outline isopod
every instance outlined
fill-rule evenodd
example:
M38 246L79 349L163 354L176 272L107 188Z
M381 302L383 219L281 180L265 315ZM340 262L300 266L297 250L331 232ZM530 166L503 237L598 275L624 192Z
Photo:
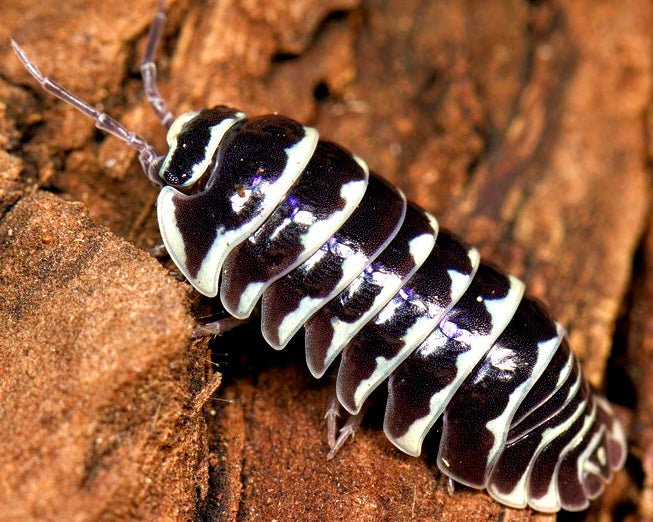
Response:
M584 509L625 462L626 446L624 433L608 402L595 392L583 377L563 329L537 300L524 295L524 283L479 260L479 252L439 226L433 215L406 200L401 191L370 171L365 162L339 145L320 139L317 130L280 115L249 117L243 112L224 106L190 112L174 118L156 89L154 55L166 17L161 6L152 27L141 69L147 98L167 131L168 152L160 155L149 142L43 75L14 40L11 45L24 65L43 88L92 118L98 128L116 136L138 152L143 171L160 189L157 204L158 225L168 254L191 285L204 296L219 298L231 317L245 319L260 302L262 335L274 349L282 349L303 327L309 372L319 379L339 357L335 397L328 410L331 457L355 429L368 396L387 381L388 393L384 424L385 435L399 450L418 457L426 435L438 421L442 423L437 462L439 469L454 481L487 491L502 504L549 512ZM351 415L338 434L334 415L341 406ZM205 330L217 332L221 325L206 325Z

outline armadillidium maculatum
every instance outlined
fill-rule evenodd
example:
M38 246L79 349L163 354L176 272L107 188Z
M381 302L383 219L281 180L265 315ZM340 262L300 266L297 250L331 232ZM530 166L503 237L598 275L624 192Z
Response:
M388 391L384 430L390 442L409 455L420 455L424 438L437 421L442 425L437 467L454 481L489 492L497 501L513 507L530 507L545 512L584 509L625 462L625 435L608 402L594 392L583 376L562 328L535 299L525 296L522 282L480 261L479 254L449 232L439 229L436 219L368 169L365 162L338 145L320 139L316 130L279 115L252 117L224 105L184 114L174 119L156 90L153 57L165 18L161 9L154 22L142 67L146 95L167 131L168 152L162 156L144 139L42 75L14 40L11 44L28 71L49 91L94 119L98 128L115 135L137 151L146 176L161 187L157 205L159 228L168 254L192 286L208 298L219 295L224 308L235 318L247 319L260 301L263 338L275 349L282 349L304 327L307 365L317 379L340 357L336 389L337 400L329 408L329 443L334 455L360 421L362 407L371 393L387 381ZM338 436L334 414L341 405L351 416Z

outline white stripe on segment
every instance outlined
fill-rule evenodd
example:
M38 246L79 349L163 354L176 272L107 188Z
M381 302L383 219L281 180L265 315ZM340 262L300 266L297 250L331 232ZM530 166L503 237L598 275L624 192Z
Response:
M279 339L278 343L272 341L268 337L265 330L263 330L263 337L270 346L276 350L283 350L292 337L301 327L307 319L319 306L324 300L320 298L303 297L296 308L293 312L287 313L279 326L277 335Z
M487 462L489 470L497 458L506 441L508 433L505 427L510 426L511 420L523 400L549 364L555 353L561 344L564 332L558 329L557 336L545 341L538 342L537 349L538 357L529 378L527 379L511 393L507 404L501 415L494 419L486 423L486 429L492 433L494 440L491 448L488 453L488 458Z
M584 458L582 459L581 478L585 474L591 474L597 476L600 480L602 484L606 483L601 475L601 468L589 460L596 450L598 459L598 454L602 451L605 453L603 446L598 447L602 438L606 431L606 426L601 426L599 430L594 435L584 453ZM594 495L587 495L591 499L597 498L600 495L604 488L602 485L601 488Z
M502 299L495 300L485 299L484 303L491 316L492 326L491 331L485 336L473 335L470 341L470 349L459 355L456 361L456 376L450 384L431 397L429 414L415 421L404 435L398 438L393 437L386 429L385 434L391 442L402 451L410 455L419 456L424 438L442 413L451 398L476 365L491 347L510 321L522 297L524 290L524 283L512 276L508 276L510 283L508 294ZM443 334L437 330L433 333L442 336L442 344L446 344L448 338Z
M304 324L314 314L325 304L343 291L363 272L366 266L383 252L395 237L399 227L391 234L377 250L375 255L370 258L361 253L352 254L339 251L336 255L343 258L341 267L343 275L335 287L325 298L313 300L309 298L303 298L295 310L285 316L278 330L279 343L275 346L270 343L275 349L283 349L294 335ZM324 254L319 250L305 262L308 266L307 270L320 261ZM321 378L325 373L327 365L323 371L319 371L308 362L309 369L315 378ZM401 218L397 223L403 223L406 211L406 199L402 191L397 191L404 203ZM334 248L341 250L348 247L344 245L336 244Z
M380 308L386 304L399 289L403 283L402 279L393 274L377 274L377 281L383 288L376 297L367 313L366 313L356 321L352 323L341 320L337 317L333 317L330 322L333 330L333 336L325 357L325 367L329 366L345 346L364 325L378 312ZM351 284L356 285L356 280Z
M474 249L468 254L472 262L473 272L469 275L460 273L454 270L448 270L447 272L451 280L451 301L448 307L444 309L437 315L423 316L415 322L401 339L404 347L393 357L389 359L382 357L376 357L376 367L371 376L360 383L355 392L354 403L358 412L364 401L384 379L388 377L431 333L464 293L472 282L473 276L477 269L480 258L477 251ZM393 306L394 299L383 309L375 319L376 323L382 323L391 317L398 305Z
M395 357L388 359L380 356L376 358L376 367L370 377L361 381L356 390L354 396L354 404L356 409L356 413L358 413L364 401L384 379L388 377L412 352L429 334L433 329L438 324L439 320L434 320L428 317L420 317L409 329L401 339L403 347Z
M621 460L616 467L611 467L612 471L623 468L627 456L626 445L627 445L625 432L623 426L617 418L611 405L605 398L595 394L594 399L598 406L606 412L608 416L612 418L612 422L606 435L608 439L613 441L621 447Z
M436 229L434 234L422 234L409 241L409 249L415 265L409 274L403 279L393 274L383 274L379 272L375 272L375 283L380 286L381 290L374 300L369 310L353 323L343 321L336 317L331 319L331 325L333 329L333 336L325 357L325 367L329 366L351 339L387 304L403 285L419 268L424 262L435 245L435 239Z
M574 438L568 443L560 454L557 465L547 492L543 497L537 499L533 498L528 498L528 505L534 509L544 512L557 512L561 507L560 499L558 489L558 475L560 466L566 454L578 445L582 440L594 421L596 413L596 404L593 404L591 413L586 415L581 428ZM528 471L529 476L536 456L557 437L565 432L571 426L571 422L568 426L564 425L558 428L552 428L544 432L546 436L538 447L535 455L532 459ZM578 467L579 481L582 485L582 468ZM587 406L587 400L581 405L582 406ZM585 506L590 504L585 498Z
M262 202L260 211L256 218L233 230L225 231L224 227L218 228L216 237L205 258L196 277L191 277L185 262L184 244L183 239L178 231L175 216L174 197L184 198L188 197L169 185L160 191L157 204L157 211L160 229L164 243L172 259L182 273L196 290L207 297L215 297L218 293L220 272L227 254L236 246L252 234L268 217L300 175L313 154L319 138L317 131L309 127L304 127L305 135L302 139L286 151L288 158L286 166L276 183L270 185L265 190L266 197Z
M212 163L214 154L227 131L236 123L245 117L245 113L236 113L235 117L222 120L219 124L212 126L210 132L210 139L206 146L202 160L193 166L191 174L188 180L181 185L183 187L188 187L194 184L206 171ZM184 124L190 121L198 115L200 111L194 111L182 115L176 119L170 128L167 135L167 141L169 145L169 149L167 153L162 167L159 171L163 172L168 169L171 160L178 146L178 135L181 131Z
M542 406L553 396L554 396L566 381L570 374L574 365L575 361L572 353L570 352L566 362L560 373L555 387L551 393L544 398L531 410L526 412L518 419L513 419L511 429L515 429L521 422ZM572 390L576 389L580 384L580 380L577 379L575 387L572 387ZM562 328L560 324L556 322L556 326L560 332L561 327ZM570 398L568 397L564 404L568 404ZM575 392L570 394L571 396L575 395Z
M527 491L527 483L534 461L542 450L545 447L560 434L570 428L586 408L586 401L582 401L571 416L561 424L547 429L543 432L541 441L531 458L529 465L512 492L506 494L502 493L495 488L491 482L488 484L487 491L497 501L511 507L520 508L524 508L528 504ZM552 510L557 511L559 507Z
M365 171L366 175L370 174L369 173L369 168L367 164L362 158L355 154L351 154L353 158L359 166Z
M177 145L177 137L185 124L195 118L201 111L191 111L182 114L175 119L172 124L168 130L166 135L166 139L168 146L168 150L170 151L175 149Z
M303 297L296 309L285 316L278 329L279 344L273 348L280 349L285 347L290 340L310 317L325 304L339 294L361 274L370 261L365 255L358 253L345 256L338 255L343 258L342 265L342 277L331 292L326 297L316 299ZM324 254L319 250L304 263L313 265L320 261ZM309 364L309 369L316 378L322 377L325 371L319 372ZM379 255L386 248L394 236L390 236L378 250ZM337 248L347 247L344 245L336 245Z
M275 281L296 268L312 256L342 225L348 218L363 198L367 184L367 177L362 180L352 181L343 185L340 190L340 197L345 201L341 210L334 212L326 219L309 223L307 229L301 236L300 240L303 246L303 250L294 263L272 278L264 282L251 282L242 293L237 308L232 310L230 306L227 310L233 317L242 318L248 317L265 290ZM284 220L287 224L297 220L297 214L293 219Z

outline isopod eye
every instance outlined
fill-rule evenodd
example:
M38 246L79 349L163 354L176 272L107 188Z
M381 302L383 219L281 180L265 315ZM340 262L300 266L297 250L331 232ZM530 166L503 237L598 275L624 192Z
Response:
M185 113L180 116L174 121L167 134L167 139L169 150L159 170L159 176L169 185L180 188L188 188L195 184L205 173L210 172L214 157L224 134L234 123L243 118L244 114L223 106L219 106L214 108Z
M187 149L186 138L182 137L181 144L179 138L187 123L199 115L199 111L194 111L185 113L178 117L173 123L169 129L166 138L169 147L168 152L160 168L159 175L168 185L177 186L182 186L190 180L192 175L187 168L183 167L180 160L187 156L182 152ZM182 170L178 169L182 166Z

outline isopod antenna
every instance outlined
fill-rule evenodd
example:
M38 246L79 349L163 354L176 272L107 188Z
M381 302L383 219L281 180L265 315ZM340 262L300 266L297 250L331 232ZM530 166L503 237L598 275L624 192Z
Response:
M79 97L48 77L44 76L27 55L24 50L14 39L10 37L11 46L27 70L39 83L43 89L72 106L93 120L97 128L110 134L123 141L130 147L138 151L140 163L148 179L158 186L164 186L163 182L159 176L159 166L163 157L147 140L138 134L129 130L121 123L106 113L99 111ZM153 101L150 101L158 115L158 110ZM154 86L154 92L159 93ZM152 80L151 85L155 85Z
M158 5L157 12L151 26L149 33L145 51L140 68L145 94L153 110L164 127L169 128L174 120L174 114L167 108L167 104L157 88L156 79L156 64L154 59L164 29L166 18L163 0L160 0Z

